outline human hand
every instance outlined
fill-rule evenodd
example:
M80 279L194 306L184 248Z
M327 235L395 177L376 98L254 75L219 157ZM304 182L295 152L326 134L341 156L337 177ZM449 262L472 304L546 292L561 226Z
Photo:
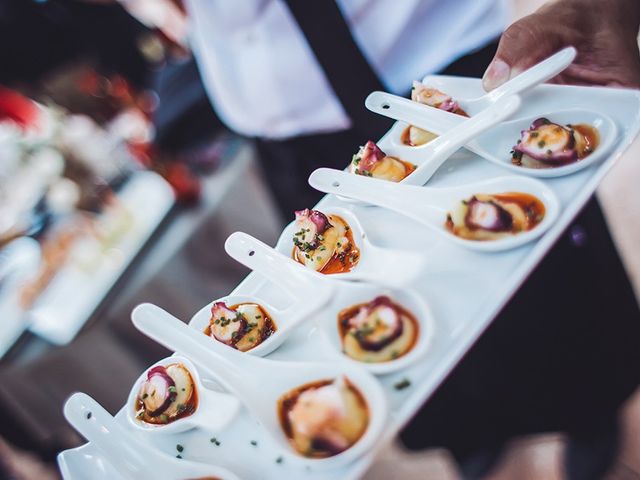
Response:
M532 66L566 46L574 46L578 52L575 62L550 82L580 85L595 85L640 88L640 54L638 48L638 32L640 25L640 0L552 0L534 13L515 22L502 34L496 55L483 76L484 89L490 91Z

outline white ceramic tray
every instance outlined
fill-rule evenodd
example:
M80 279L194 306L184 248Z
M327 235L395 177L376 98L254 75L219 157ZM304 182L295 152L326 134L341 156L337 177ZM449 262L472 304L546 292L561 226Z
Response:
M215 434L202 430L146 439L168 454L175 456L177 443L183 446L182 458L224 466L244 479L355 479L360 477L372 463L378 450L387 444L433 392L518 288L590 197L608 170L634 139L640 128L640 92L592 87L574 87L542 85L523 96L523 106L512 118L569 108L587 108L610 115L620 128L614 151L606 160L568 176L542 180L557 193L561 206L561 214L554 226L535 242L501 253L485 253L466 250L429 230L391 212L375 207L348 204L357 214L372 243L380 246L422 252L429 258L429 266L414 287L431 306L434 327L428 353L420 362L401 371L379 378L387 392L391 413L385 437L380 439L376 449L347 467L332 471L315 472L312 466L295 466L276 461L282 453L260 425L243 409L236 419L224 432ZM505 175L507 171L462 149L445 163L428 184L434 186L450 186ZM119 478L91 444L59 454L59 464L66 479ZM277 350L268 357L292 361L329 359L331 354L325 348L317 328L311 321L302 326ZM430 76L424 81L458 98L473 98L483 93L479 80L458 77ZM279 308L289 300L255 273L251 273L232 293L245 295L258 294ZM398 122L379 143L384 151L405 126ZM333 196L326 196L317 208L348 205ZM411 381L409 387L399 391L393 386L404 379ZM117 415L120 423L127 424L122 411ZM214 436L221 442L219 446L209 440ZM463 302L459 292L466 292ZM256 384L256 396L261 387Z

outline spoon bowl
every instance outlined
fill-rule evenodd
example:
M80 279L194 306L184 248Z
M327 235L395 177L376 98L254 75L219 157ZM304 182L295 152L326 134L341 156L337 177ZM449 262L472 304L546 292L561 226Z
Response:
M132 314L132 322L141 331L165 347L187 354L195 364L212 375L223 385L238 396L253 415L271 435L291 461L312 463L315 468L333 468L350 462L371 449L382 433L387 417L387 401L381 385L366 371L345 362L295 363L278 361L247 355L207 338L159 307L149 304L143 304L135 308ZM353 445L335 456L318 459L307 458L294 453L281 426L277 406L282 396L303 385L318 381L336 379L346 377L363 396L368 406L369 422L366 431ZM256 395L256 386L260 386L260 395Z
M350 174L340 170L321 168L313 172L309 179L309 185L322 192L336 194L349 197L391 210L408 217L430 228L450 241L469 249L488 252L502 251L520 246L536 239L546 232L557 218L560 210L560 204L554 192L541 181L521 176L500 177L464 185L444 188L422 187L389 182ZM518 192L532 194L541 201L546 209L543 220L531 230L495 240L485 241L468 240L455 236L445 228L446 215L455 208L458 203L480 193L495 194L508 192Z
M300 323L309 318L328 301L332 293L331 285L322 281L323 275L311 271L292 259L280 254L273 255L270 247L239 231L229 236L225 243L225 251L235 260L261 275L287 293L291 301L285 309L277 308L267 301L256 296L238 295L229 295L213 301L198 311L189 322L190 326L202 333L210 323L212 305L216 302L223 302L229 306L245 303L257 303L268 313L275 324L276 330L259 344L243 353L247 353L258 356L266 356L280 346ZM224 348L232 349L214 339L210 339Z
M223 468L182 459L177 459L161 452L124 429L99 403L89 396L83 393L75 393L66 402L64 406L64 415L68 422L95 447L115 470L125 478L132 480L142 478L163 478L173 480L183 480L189 478L215 477L224 480L240 480L235 474Z
M434 317L429 306L421 296L414 291L407 289L403 290L381 289L373 285L357 284L354 288L344 289L338 288L331 302L326 309L317 315L317 322L320 328L325 345L332 355L356 365L363 367L375 375L384 375L399 371L422 359L428 352L435 329ZM382 362L363 362L352 358L344 352L343 345L338 326L339 314L346 309L361 304L370 303L375 297L387 296L395 303L411 313L415 318L418 330L414 345L408 352L394 359Z
M189 359L181 356L171 356L157 362L151 367L141 374L132 387L127 400L126 416L130 424L135 428L149 434L170 434L182 432L198 427L215 432L221 431L231 422L238 412L240 404L236 398L228 394L214 391L204 387L197 369ZM158 366L164 366L177 363L184 365L189 372L193 380L197 397L197 407L193 414L177 419L167 424L150 424L136 418L135 412L136 404L141 385L146 380L148 371L152 368Z
M356 215L352 210L335 207L321 209L325 215L336 215L344 219L349 226L355 243L360 252L358 263L349 272L328 274L327 278L368 282L395 288L400 288L410 284L425 269L425 257L421 254L376 246L371 243ZM276 250L291 258L294 247L293 239L296 228L295 221L286 226L276 246Z
M479 155L502 167L512 171L536 177L555 177L571 174L586 168L606 158L613 148L618 137L618 129L614 121L608 116L600 113L582 109L569 109L516 119L504 123L469 143L466 147ZM531 168L515 165L511 161L510 152L520 137L521 131L528 128L534 120L543 117L547 118L553 122L563 125L572 124L586 124L597 129L599 136L599 143L593 152L584 158L572 163L544 168Z
M501 123L466 143L465 148L501 167L531 176L547 178L567 175L584 169L602 160L612 149L618 136L618 129L614 121L607 115L585 109L567 109L522 117ZM546 168L531 168L513 165L509 153L520 137L521 131L527 129L533 121L541 117L546 117L553 122L561 124L589 124L599 131L600 142L595 151L583 159L569 164ZM373 110L405 123L395 125L392 131L392 149L401 158L409 158L411 150L420 150L439 140L439 137L424 145L414 147L402 143L401 137L405 129L410 124L443 136L452 130L459 128L467 122L465 117L417 103L407 99L382 92L374 92L367 99L367 106ZM404 179L412 184L411 179L413 174ZM387 110L381 107L387 105Z

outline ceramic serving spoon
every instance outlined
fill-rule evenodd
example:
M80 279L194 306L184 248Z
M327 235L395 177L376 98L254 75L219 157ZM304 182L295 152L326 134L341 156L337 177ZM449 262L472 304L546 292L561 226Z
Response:
M607 115L585 109L567 109L517 118L500 124L466 143L464 147L491 162L515 172L537 177L555 177L570 174L583 169L605 158L615 144L618 130L614 121ZM547 118L552 122L564 125L571 124L585 124L597 128L599 135L599 144L593 153L575 162L547 168L531 168L514 165L511 161L510 151L520 138L522 130L528 129L532 122L541 117ZM462 128L469 120L459 115L423 105L401 97L382 92L374 92L367 99L367 106L372 110L398 120L443 136L458 128ZM396 151L398 157L416 159L416 153L410 154L411 150L420 150L439 140L440 136L427 144L415 147L402 144L399 138L393 142L392 150ZM417 184L411 181L413 173L406 178L406 183Z
M231 422L238 412L240 404L238 400L230 394L218 392L204 387L197 369L188 358L177 356L171 356L157 362L142 373L133 385L128 397L126 411L126 416L130 424L137 429L152 434L173 434L189 430L198 427L214 432L218 432L222 430ZM193 380L197 398L196 410L193 414L179 418L167 424L151 424L136 418L136 405L142 383L147 379L147 372L157 366L165 366L176 363L184 365L189 372Z
M344 280L364 281L395 288L399 288L409 285L425 269L425 257L421 254L376 246L372 244L354 212L344 208L330 207L319 210L326 215L336 215L344 219L350 227L354 242L360 253L358 262L349 272L329 274L326 277ZM276 246L277 250L291 258L294 247L293 238L297 228L294 221L285 228Z
M258 296L236 295L229 295L216 300L204 307L194 315L190 323L192 327L203 333L210 324L212 304L216 302L224 302L228 307L246 303L258 304L270 317L275 324L276 330L260 343L246 352L258 356L265 356L280 346L294 329L299 324L310 317L330 299L332 289L327 282L317 282L317 278L309 273L306 268L289 258L271 258L260 255L245 255L244 238L250 236L234 232L227 240L225 244L225 249L230 256L244 265L261 275L287 293L293 301L284 309L277 308L268 301ZM229 348L222 343L218 342L222 346ZM246 319L250 322L254 319Z
M94 446L98 449L109 463L125 478L133 480L143 478L160 478L174 480L182 480L214 477L223 480L240 480L235 474L223 468L182 459L178 459L161 452L124 429L99 403L89 396L83 393L75 393L67 401L64 406L64 415L69 423Z
M524 93L530 89L556 76L568 67L576 57L577 52L574 47L567 47L523 72L499 87L484 95L474 99L454 98L463 110L472 116L476 115L492 105L499 99L517 94ZM393 107L380 101L382 92L374 92L366 99L365 105L372 111L394 119L391 115ZM439 133L429 129L430 132Z
M469 249L484 251L500 251L520 246L537 238L545 232L556 219L559 213L559 203L553 191L540 181L520 176L502 177L454 187L438 188L421 187L389 182L350 174L343 171L325 168L321 168L313 172L309 179L309 185L322 192L337 194L366 202L392 210L427 226L454 242ZM543 220L532 230L515 234L501 239L482 241L467 240L451 234L445 227L446 215L455 208L458 203L476 194L494 194L507 192L519 192L533 195L543 202L546 211Z
M516 95L497 100L489 107L471 118L461 117L454 114L448 114L461 118L462 122L444 132L438 137L424 145L414 147L395 145L393 151L389 150L389 154L416 164L417 168L399 183L414 185L425 185L445 161L458 150L479 135L505 120L519 108L522 100ZM417 105L418 109L412 108L418 113L426 109L431 110L438 110L398 97L396 98Z
M303 267L300 272L317 288L330 288L331 302L316 311L314 317L322 330L323 337L332 354L362 366L374 374L384 374L400 370L414 362L425 354L434 330L433 316L426 302L411 289L387 289L373 284L338 281ZM380 296L387 296L414 315L418 324L418 336L412 349L406 354L390 361L378 363L365 363L354 360L343 354L337 326L338 315L340 311L358 304L367 303ZM232 258L259 272L277 265L289 265L299 270L297 262L245 233L234 233L228 239L225 247ZM313 299L314 292L310 290L304 298ZM388 275L394 274L395 270L387 270Z
M573 47L566 47L530 68L526 70L507 82L486 94L474 99L457 99L464 110L472 116L488 107L494 102L501 98L512 95L525 92L539 84L546 82L566 69L573 61L577 54L577 50Z
M139 330L165 347L189 355L193 362L216 378L223 385L238 396L253 415L283 449L290 461L312 463L314 468L331 468L348 463L370 450L383 432L388 412L385 394L380 384L366 371L346 363L334 362L315 363L275 361L244 354L209 339L159 307L149 304L142 304L132 311L132 321ZM295 453L289 443L280 423L277 405L282 396L299 387L317 381L346 378L360 391L368 405L369 423L366 431L355 444L335 456L318 459L307 458Z

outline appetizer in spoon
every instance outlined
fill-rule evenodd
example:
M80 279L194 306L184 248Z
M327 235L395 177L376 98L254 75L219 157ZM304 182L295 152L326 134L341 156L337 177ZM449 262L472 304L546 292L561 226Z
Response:
M414 81L411 93L411 100L415 102L465 117L470 117L452 97L435 88L430 87L418 81ZM411 146L418 146L426 144L438 136L434 133L417 127L413 125L409 125L402 134L402 143Z
M360 253L354 241L351 228L344 219L337 215L326 215L318 210L305 209L295 212L295 221L296 231L293 235L294 247L292 257L307 267L322 273L343 273L351 271L356 265L360 258Z
M369 416L367 403L361 392L345 376L335 379L318 381L300 386L286 393L279 399L278 408L281 425L293 448L302 455L313 458L324 458L336 455L348 449L360 439L366 430L369 422Z
M287 254L277 253L277 259L261 254L262 249L273 250L261 243L258 247L248 235L237 232L230 236L225 243L225 250L230 256L277 286L289 301L283 307L277 308L265 299L255 295L248 296L231 294L213 301L195 314L190 322L190 326L219 343L231 348L259 356L267 355L280 346L298 325L310 317L330 299L331 287L322 281L324 276L302 265L290 257L293 246L288 247Z
M248 302L229 306L223 301L218 301L213 303L209 325L205 328L204 333L221 342L241 351L247 351L259 345L276 331L275 323L265 309L259 303Z
M149 304L137 306L132 315L133 324L144 333L169 349L186 352L197 365L209 373L223 386L236 393L253 415L283 448L291 462L313 459L313 468L333 468L352 461L369 450L382 433L387 417L387 407L385 395L379 383L367 372L353 365L338 362L294 363L265 359L245 354L210 340L160 308ZM292 404L286 417L291 430L286 431L281 420L282 406L293 391L303 394L307 387L321 383L334 384L334 388L323 390L320 395L306 395ZM360 401L359 410L353 410L349 403L354 401L354 397ZM347 415L340 418L334 417L336 409L343 409ZM359 419L356 425L350 415L355 412ZM260 385L260 395L255 394L255 385ZM347 390L339 385L343 380ZM337 402L336 395L343 395ZM305 447L299 450L297 445Z
M412 252L380 247L372 244L354 212L348 209L331 207L321 211L307 209L296 212L296 219L284 229L276 247L278 251L293 258L296 262L305 266L307 270L314 271L346 280L365 281L395 287L402 287L410 284L420 273L424 267L425 259L422 253Z
M402 180L409 175L416 169L416 165L385 154L374 141L369 140L364 146L360 147L359 151L353 156L352 161L349 166L349 172L357 174L397 182Z
M310 185L320 191L350 197L389 209L425 225L446 238L470 249L488 251L500 251L522 245L542 235L558 217L560 206L557 198L551 189L542 182L522 176L502 177L454 187L420 187L355 176L342 171L323 168L313 172L309 179ZM491 236L491 242L477 240L487 240L489 234L466 238L460 234L467 231L498 231L499 235ZM481 191L491 197L477 196ZM451 215L451 222L447 221L447 215ZM457 226L460 231L450 231ZM519 225L523 230L514 231ZM529 207L529 216L524 206ZM544 209L537 206L538 202ZM460 215L456 209L461 209ZM522 200L523 204L517 205Z
M197 426L204 426L212 430L220 430L230 422L238 411L239 403L233 396L207 389L203 386L197 371L191 362L186 357L174 356L161 360L141 375L130 391L126 412L129 422L137 428L148 432L173 433L188 430Z
M135 406L135 415L138 420L151 424L166 424L193 414L197 408L198 400L194 382L188 369L182 363L174 363L167 365L158 365L148 370L146 379L141 383Z
M382 295L375 298L370 302L356 305L343 309L338 315L338 329L344 353L352 359L363 362L389 362L405 355L416 345L419 333L419 325L415 316L409 311L393 301L387 295Z
M537 226L544 218L545 212L544 204L532 194L511 192L510 193L476 194L461 202L452 212L448 213L445 225L450 232L459 237L471 240L494 240L531 230Z
M533 121L529 128L521 132L521 137L513 148L512 153L512 161L514 165L530 168L551 168L568 164L581 160L594 152L599 143L599 134L596 128L586 124L568 125L555 124L544 116Z

